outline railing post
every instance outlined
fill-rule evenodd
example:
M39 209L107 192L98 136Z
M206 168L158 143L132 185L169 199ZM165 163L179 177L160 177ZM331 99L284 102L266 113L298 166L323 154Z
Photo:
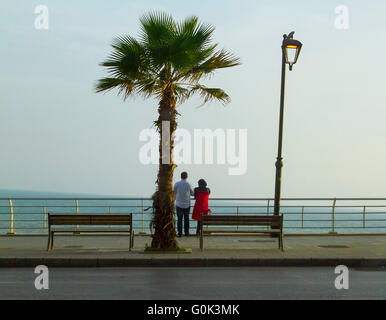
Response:
M268 199L267 202L267 215L269 215L269 209L270 203L270 199Z
M144 199L141 199L141 216L142 224L142 228L140 232L137 233L140 235L144 235L146 234L145 230L144 221L145 219L144 214L146 213L143 213L151 208L149 206L145 211L144 206ZM138 207L137 205L136 208ZM152 231L151 229L150 231ZM153 214L153 211L152 212Z
M46 207L43 207L43 228L45 229L47 227L46 224Z
M111 206L109 206L109 215L111 215ZM110 228L113 226L109 225L109 229Z
M304 206L302 206L302 214L301 225L301 229L304 229Z
M239 206L237 206L236 209L236 215L239 216ZM237 225L236 228L237 231L239 229L239 225Z
M332 232L331 230L330 234L338 234L335 231L335 209L336 203L336 199L335 197L333 201L332 212Z
M78 199L75 199L76 211L76 215L80 214L79 213ZM80 225L76 225L76 230L78 230L73 233L78 234L80 234L79 230L78 232L79 226Z
M366 208L366 206L364 206L363 209L363 228L366 228L365 223Z
M15 234L13 224L14 226L14 222L13 213L14 215L13 206L12 199L7 199L9 200L10 214L10 232L9 230L8 234L11 235Z
M141 203L142 219L142 233L145 233L144 228L144 201L142 198Z

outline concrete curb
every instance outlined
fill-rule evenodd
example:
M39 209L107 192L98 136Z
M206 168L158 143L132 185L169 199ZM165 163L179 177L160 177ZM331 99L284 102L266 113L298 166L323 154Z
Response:
M386 267L386 258L374 258L370 259L356 258L277 258L255 259L251 258L241 259L229 259L188 258L178 259L162 258L158 259L150 258L135 259L119 258L88 258L0 258L0 268L20 268L35 267L38 265L45 265L52 268L84 268L107 267L315 267L345 265L348 267Z

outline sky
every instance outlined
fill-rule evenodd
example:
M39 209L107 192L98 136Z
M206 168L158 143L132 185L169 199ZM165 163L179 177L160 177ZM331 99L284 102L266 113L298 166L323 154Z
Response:
M304 45L293 71L287 71L283 144L282 197L384 197L386 190L386 135L385 80L386 67L383 62L386 50L386 2L379 0L365 1L260 1L254 0L222 1L135 1L26 1L2 0L0 4L1 49L0 54L0 189L5 189L148 197L154 192L158 166L154 164L144 165L138 157L145 142L139 140L139 135L157 119L157 100L136 98L124 101L114 92L95 94L94 87L96 80L107 75L99 64L110 54L112 38L125 34L138 36L140 16L151 10L166 11L178 21L194 14L203 22L215 25L214 41L240 58L243 65L219 71L206 83L214 87L222 87L233 99L227 106L214 102L199 108L200 100L196 97L179 106L179 127L193 133L195 129L247 130L247 171L241 175L229 175L229 164L182 164L175 169L175 182L183 171L187 171L193 186L201 177L206 180L214 197L273 197L278 133L282 34L295 31L294 37ZM37 15L34 10L39 4L48 7L49 29L35 29ZM342 17L337 7L343 5L347 10L346 29L337 24Z

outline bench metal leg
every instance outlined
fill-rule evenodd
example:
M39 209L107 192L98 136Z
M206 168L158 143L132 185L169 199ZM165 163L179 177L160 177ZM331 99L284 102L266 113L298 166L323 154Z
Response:
M134 245L134 234L133 230L131 230L130 235L130 246L129 250L130 252L133 247Z
M284 252L283 237L283 233L281 233L280 236L281 250L283 252Z
M51 231L51 250L53 250L54 242L54 233L55 232Z
M48 235L47 247L46 251L49 251L50 249L51 236L51 232L49 232Z
M203 250L203 226L202 219L199 221L201 221L200 224L200 248L202 252Z

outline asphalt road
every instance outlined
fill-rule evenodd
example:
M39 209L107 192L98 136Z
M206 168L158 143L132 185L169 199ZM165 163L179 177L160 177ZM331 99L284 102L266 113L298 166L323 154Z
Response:
M0 299L165 299L169 300L182 299L204 300L209 299L245 299L249 300L262 299L386 299L386 268L349 269L349 289L336 290L334 283L335 279L338 275L334 273L334 268L328 267L312 267L307 268L289 267L248 267L246 268L80 268L53 268L49 270L49 290L36 290L35 285L35 279L38 275L31 268L0 269Z

